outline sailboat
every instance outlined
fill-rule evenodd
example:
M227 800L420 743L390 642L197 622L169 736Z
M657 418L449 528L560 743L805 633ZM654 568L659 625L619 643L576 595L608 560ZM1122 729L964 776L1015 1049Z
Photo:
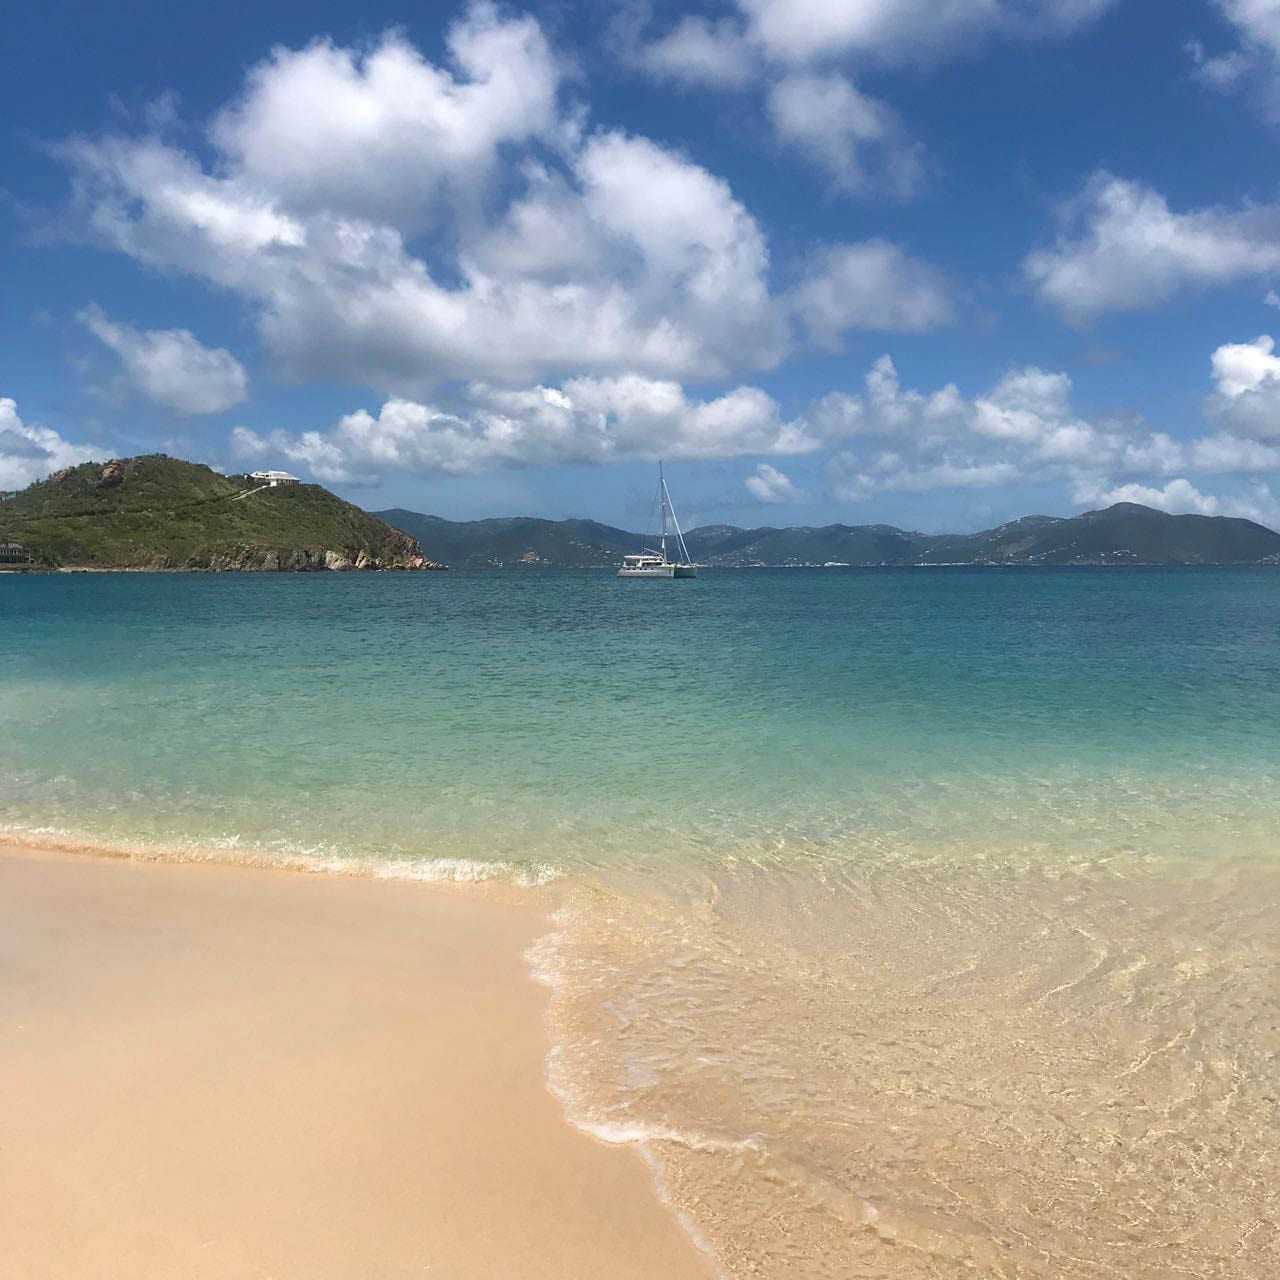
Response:
M663 464L659 461L659 484L658 499L661 509L661 530L659 547L655 550L642 545L640 553L624 556L623 563L617 574L618 578L697 578L697 569L690 559L664 477ZM680 557L676 560L670 559L668 552L668 516L674 531L674 541Z

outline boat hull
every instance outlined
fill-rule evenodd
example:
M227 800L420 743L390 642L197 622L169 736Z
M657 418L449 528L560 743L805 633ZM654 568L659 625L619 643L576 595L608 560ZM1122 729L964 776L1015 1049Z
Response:
M616 575L620 578L636 578L669 579L679 576L677 566L667 564L634 568L621 568Z
M678 565L674 567L674 577L679 578L697 578L697 568L693 565Z

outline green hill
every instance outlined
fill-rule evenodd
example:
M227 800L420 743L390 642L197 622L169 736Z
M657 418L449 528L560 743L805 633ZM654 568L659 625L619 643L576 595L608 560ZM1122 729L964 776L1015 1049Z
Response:
M26 545L38 566L119 569L402 569L439 567L425 560L415 539L314 484L263 488L246 476L225 476L205 466L158 454L67 468L0 503L0 540Z
M913 536L891 526L856 526L833 525L822 527L736 529L729 526L711 526L694 530L686 538L691 557L702 563L726 565L791 565L836 562L861 565L899 564L911 563L915 557Z
M691 557L700 564L727 567L821 565L833 562L859 566L937 564L1075 565L1108 564L1194 565L1280 563L1280 534L1245 519L1168 514L1136 504L1124 503L1074 517L1031 516L975 534L928 535L883 525L743 529L724 525L701 527L685 535ZM554 521L525 517L459 523L397 509L378 513L387 522L421 539L453 564L482 567L507 563L575 567L610 567L639 546L640 535L587 520Z

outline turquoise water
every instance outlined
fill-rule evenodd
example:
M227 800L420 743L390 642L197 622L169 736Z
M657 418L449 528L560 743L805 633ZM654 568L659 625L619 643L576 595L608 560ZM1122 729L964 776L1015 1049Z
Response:
M621 582L606 573L0 576L0 835L427 879L500 880L550 908L552 925L528 959L548 988L549 1082L572 1121L606 1141L639 1144L661 1190L726 1277L1060 1280L1274 1280L1280 1269L1280 1104L1274 1088L1280 1021L1280 570L939 570L708 571L692 582Z
M859 858L964 842L1163 851L1232 834L1275 813L1280 791L1280 574L1252 570L935 571L709 572L693 583L630 583L594 572L522 572L405 576L47 576L0 579L5 676L0 702L0 819L120 838L240 843L363 857L493 859L527 865Z

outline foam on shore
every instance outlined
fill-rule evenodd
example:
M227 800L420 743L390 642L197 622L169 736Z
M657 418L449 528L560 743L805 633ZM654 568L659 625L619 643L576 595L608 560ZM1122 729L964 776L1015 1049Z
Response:
M151 862L212 863L374 879L437 883L476 884L495 882L533 889L550 883L561 874L558 869L545 862L531 861L526 863L441 856L415 858L360 855L283 841L247 843L236 836L196 839L177 837L164 842L100 837L51 826L9 823L0 825L0 842L33 850Z

